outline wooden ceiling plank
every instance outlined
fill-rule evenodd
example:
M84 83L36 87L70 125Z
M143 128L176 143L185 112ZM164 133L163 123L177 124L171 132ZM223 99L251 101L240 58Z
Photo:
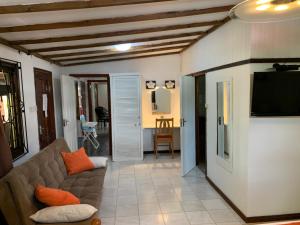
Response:
M207 26L212 26L217 25L221 23L221 20L215 20L213 21L209 21L192 23L166 26L149 28L147 28L130 30L116 31L103 33L99 33L83 35L79 35L69 36L59 37L49 38L22 40L11 41L10 43L13 45L17 45L38 44L46 43L61 42L72 41L83 40L101 38L119 36L129 35L140 34L156 32L161 32L165 31L178 30L182 29L195 28Z
M206 30L205 34L191 41L190 44L183 48L181 52L183 52L187 50L189 48L195 44L200 40L210 34L218 29L225 24L231 20L231 18L229 17L225 17L227 18L223 19L221 23L217 25L214 26L207 31Z
M110 42L104 42L88 44L79 45L63 46L55 47L43 48L35 49L31 49L30 52L44 52L59 51L76 49L80 49L98 47L114 46L114 45L126 43L132 43L147 42L164 40L171 39L189 37L194 36L198 36L203 34L206 32L200 31L196 32L192 32L184 33L173 35L157 36L153 37L141 38L125 40L114 41Z
M164 2L169 1L175 1L173 0L74 0L72 1L67 1L47 3L30 4L18 5L0 6L0 14L11 14L24 13L43 12L52 11L69 10L80 9L105 7L125 5L141 4L150 3Z
M104 49L104 50L86 51L75 52L67 53L52 54L46 55L42 55L44 56L51 59L63 57L78 56L88 55L93 54L108 53L113 51L110 49ZM133 47L132 50L142 49L149 48L160 47L172 45L180 45L187 44L191 42L191 39L185 39L183 40L175 41L159 43L157 44L150 44L138 46Z
M62 66L71 66L82 65L98 63L108 62L119 61L134 59L144 58L153 57L169 55L179 54L181 52L179 51L175 51L177 52L165 53L154 54L142 56L137 56L125 58L119 58L113 59L101 60L93 61L83 62L67 64L62 64Z
M149 53L165 51L176 50L174 49L181 50L183 46L171 46L173 47L168 47L152 49L145 49L133 51L127 52L115 52L110 54L100 55L90 56L67 59L60 59L55 61L60 62L64 62L75 61L93 59L97 59L106 58L123 56L127 56L139 54Z
M153 14L139 15L127 17L105 18L70 22L62 22L42 24L23 25L19 26L5 27L0 27L0 33L18 32L27 31L47 30L56 29L74 28L81 27L95 26L104 25L117 24L124 23L145 21L163 19L183 17L214 13L222 12L226 12L230 10L234 5L226 5L228 6L223 6L210 8L189 10L183 11L176 11L156 13Z

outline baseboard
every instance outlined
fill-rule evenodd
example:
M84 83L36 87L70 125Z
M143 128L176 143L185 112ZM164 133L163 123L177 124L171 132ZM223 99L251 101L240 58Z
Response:
M267 216L248 217L231 201L218 187L207 175L206 178L209 183L222 197L231 207L246 223L250 223L267 222L277 221L290 220L295 220L300 219L300 213L292 214L275 215Z
M144 151L144 154L154 154L154 151L153 150L147 151L148 150ZM159 150L158 153L170 153L170 151L168 150ZM180 150L174 150L174 153L180 153Z

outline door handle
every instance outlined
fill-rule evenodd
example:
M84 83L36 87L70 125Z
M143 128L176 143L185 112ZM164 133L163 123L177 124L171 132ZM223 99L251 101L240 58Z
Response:
M222 117L218 117L218 124L221 125L222 125Z
M187 122L183 117L181 120L181 127L184 127L186 122Z

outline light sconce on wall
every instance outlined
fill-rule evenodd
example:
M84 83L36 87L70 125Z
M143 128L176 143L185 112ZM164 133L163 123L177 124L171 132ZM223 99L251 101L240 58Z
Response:
M152 80L148 80L147 82L146 80L146 89L155 89L156 87L156 81Z
M175 80L166 80L165 83L165 87L168 89L175 89Z

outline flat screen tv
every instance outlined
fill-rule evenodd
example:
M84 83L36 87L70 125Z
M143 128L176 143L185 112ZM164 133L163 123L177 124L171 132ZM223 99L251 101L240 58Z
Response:
M252 99L251 116L300 116L300 72L255 72L254 75L253 84Z

